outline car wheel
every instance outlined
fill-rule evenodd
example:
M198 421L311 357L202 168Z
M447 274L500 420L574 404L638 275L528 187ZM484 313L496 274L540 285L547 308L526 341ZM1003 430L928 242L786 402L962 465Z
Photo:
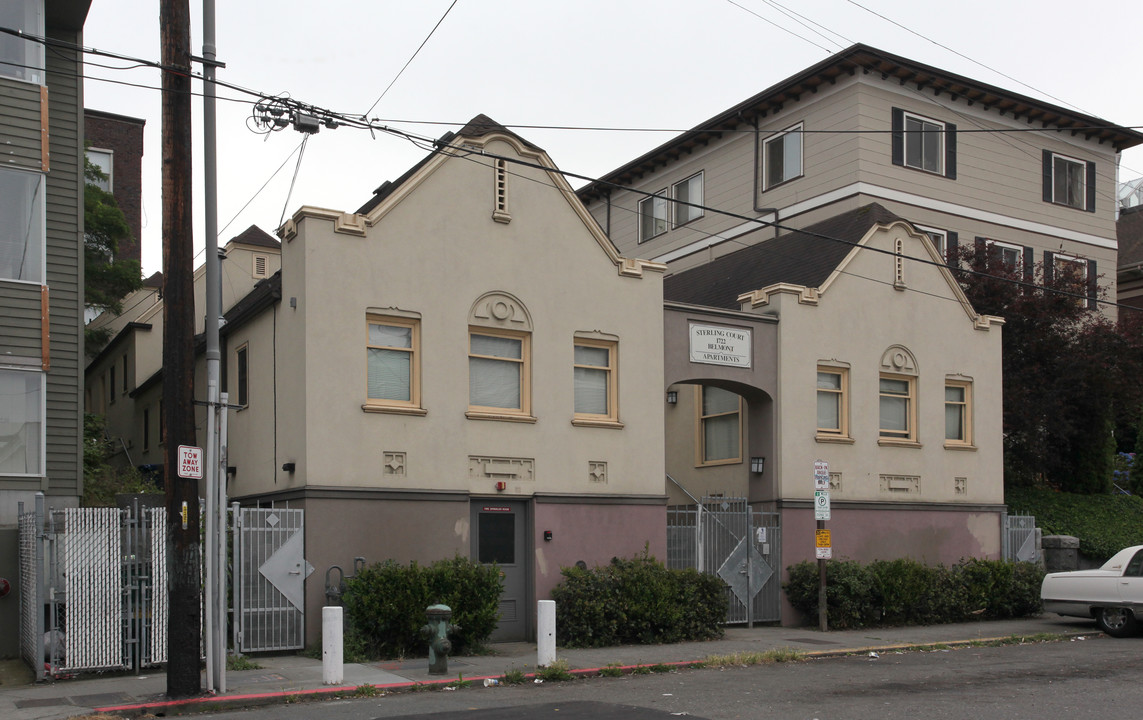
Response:
M1097 623L1101 630L1110 636L1120 638L1131 636L1136 632L1137 623L1134 614L1130 609L1119 607L1097 608L1096 615Z

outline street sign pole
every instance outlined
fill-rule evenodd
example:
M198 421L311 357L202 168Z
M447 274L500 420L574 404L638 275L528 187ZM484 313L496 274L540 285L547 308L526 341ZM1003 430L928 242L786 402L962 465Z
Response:
M816 524L815 543L819 574L819 595L818 600L819 614L819 629L824 632L828 630L828 613L826 559L832 555L832 549L829 531L825 527L825 521L830 518L829 495L829 471L827 462L819 460L814 462L815 510Z

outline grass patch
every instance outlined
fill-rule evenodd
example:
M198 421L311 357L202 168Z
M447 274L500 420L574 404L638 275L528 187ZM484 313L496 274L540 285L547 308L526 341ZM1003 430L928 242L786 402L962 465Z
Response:
M710 655L702 661L701 666L706 667L749 666L794 662L800 662L806 659L806 653L793 648L777 648L759 652L738 652L728 655Z
M503 684L523 684L526 679L526 675L523 670L517 668L513 668L506 671L500 679Z
M651 674L651 670L649 666L643 665L638 665L632 669L632 674L639 675L647 675Z
M616 663L610 663L599 670L602 677L619 677L623 675L623 672L620 665Z
M652 665L647 669L652 673L668 673L673 671L674 669L672 666L660 663Z
M574 679L574 677L569 671L567 660L559 659L547 666L537 668L536 677L545 681L565 681Z
M227 671L240 671L261 669L264 667L248 657L240 654L227 655L226 666Z

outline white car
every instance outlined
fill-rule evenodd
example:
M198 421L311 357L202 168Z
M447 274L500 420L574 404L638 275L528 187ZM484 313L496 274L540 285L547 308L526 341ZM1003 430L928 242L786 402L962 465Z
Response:
M1102 631L1114 637L1125 637L1135 634L1143 619L1143 544L1120 550L1099 569L1052 573L1045 576L1040 590L1044 611L1067 616L1094 618Z

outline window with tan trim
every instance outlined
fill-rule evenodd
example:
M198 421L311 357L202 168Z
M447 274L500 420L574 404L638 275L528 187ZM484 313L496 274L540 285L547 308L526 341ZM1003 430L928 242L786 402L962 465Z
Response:
M702 466L740 463L742 459L741 454L741 418L742 410L741 397L735 393L712 386L696 386L696 466Z
M470 328L469 368L469 417L495 417L531 419L530 390L530 333L489 328Z
M849 412L848 383L849 368L830 366L818 366L816 391L817 407L817 440L824 441L845 440L849 438L848 416Z
M414 318L373 315L367 315L367 397L363 409L367 411L424 414L421 404L419 335L420 321Z
M915 377L900 375L883 374L879 378L880 413L879 432L882 441L899 441L911 443L917 443L916 420Z
M972 381L946 379L944 404L945 414L945 447L969 447L973 446L972 427Z
M574 410L573 425L618 426L617 360L618 342L577 337L574 342L574 368L573 372L574 394Z

